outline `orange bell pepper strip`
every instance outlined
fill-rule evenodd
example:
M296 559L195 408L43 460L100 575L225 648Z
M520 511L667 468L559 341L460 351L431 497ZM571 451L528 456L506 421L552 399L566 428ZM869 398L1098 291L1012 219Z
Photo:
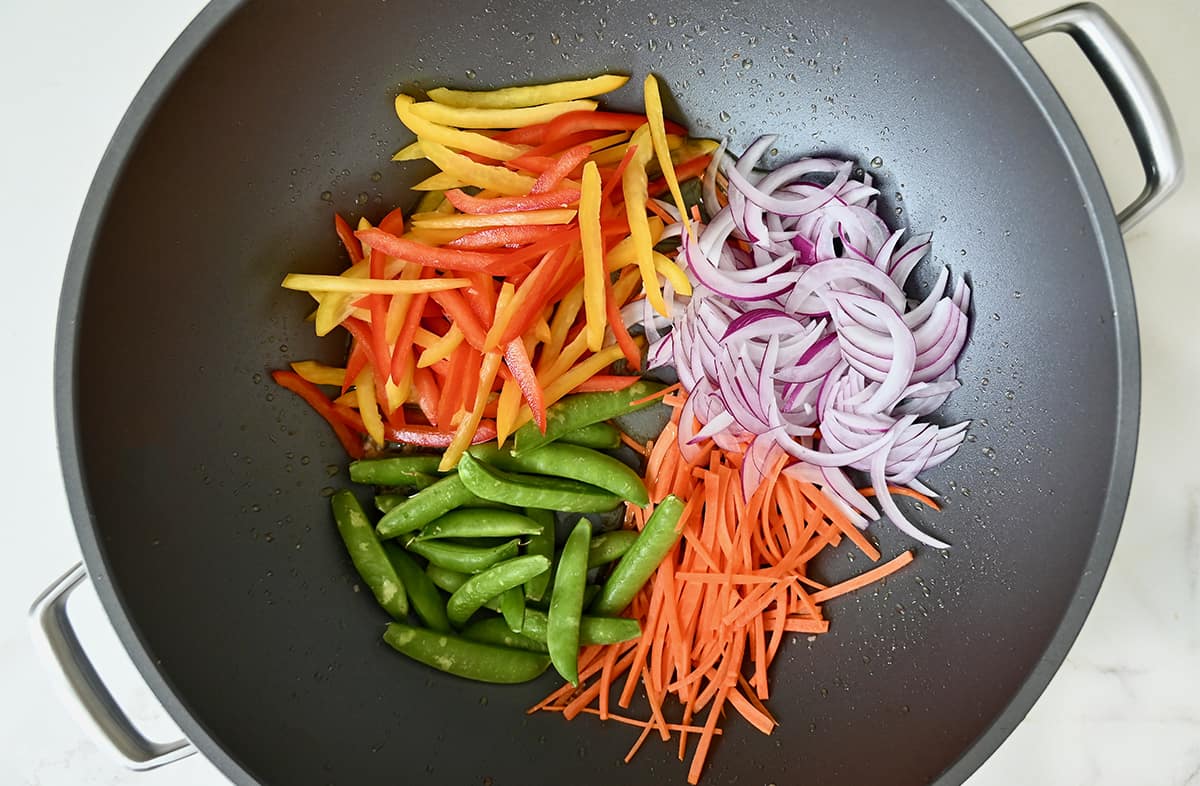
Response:
M527 272L527 268L506 255L429 246L390 234L379 228L369 228L355 233L358 239L390 256L423 265L445 270L474 271L498 275L509 275Z
M455 291L448 297L443 297L441 292L432 294L433 299L441 306L445 313L462 332L468 344L478 350L484 350L486 338L486 331L482 322L463 295Z
M505 131L495 135L495 139L512 144L538 145L544 142L550 123L545 122Z
M423 314L428 297L428 293L419 293L411 301L395 345L392 355L391 378L398 383L411 363L413 355L413 339Z
M413 385L416 392L418 406L427 420L434 426L438 426L437 413L438 402L441 395L437 380L431 368L416 368L413 373Z
M504 359L527 404L540 431L545 434L547 420L546 403L543 389L534 370L530 357L522 339L518 337L505 344Z
M370 326L355 317L349 317L341 323L354 337L356 344L361 345L365 351L366 360L372 369L377 369L381 367L377 360L373 345L374 343ZM386 396L386 391L383 384L385 380L381 375L375 373L374 378L377 400L383 400Z
M561 226L528 225L504 226L479 230L462 236L445 244L451 248L477 250L482 250L525 245L554 236L559 233Z
M571 393L598 392L612 392L624 390L640 380L641 376L613 375L595 375L573 389Z
M712 160L711 154L705 154L691 159L676 167L675 172L676 176L680 182L703 175ZM650 197L657 197L669 191L669 185L665 176L652 181L648 185L648 193Z
M404 220L401 208L395 208L387 214L379 221L378 228L393 235L400 236L404 231Z
M334 218L336 233L345 247L353 264L360 262L364 257L363 251L359 241L355 236L354 231L340 214L335 213Z
M548 297L553 290L561 268L565 265L568 249L560 248L547 254L528 276L522 281L515 294L510 307L514 312L507 327L500 336L499 344L505 344L525 334L539 315L539 305L549 302Z
M305 380L293 371L278 370L271 373L276 383L301 397L311 407L329 424L348 455L354 458L362 458L365 452L361 440L340 416L331 400L327 397L313 384Z
M630 162L636 154L638 149L637 145L629 144L623 157L617 166L608 177L602 190L601 196L602 202L607 202L613 192L621 183L623 174Z
M446 472L457 466L459 460L471 443L477 432L502 360L501 355L494 352L484 354L482 361L477 382L477 387L472 406L467 416L460 421L449 444L446 449L439 464L439 471Z
M401 428L385 428L385 434L388 441L432 448L446 448L450 446L454 437L454 432L426 426L414 425L409 425ZM471 440L472 444L480 444L494 439L496 435L495 425L492 421L481 420L475 429Z
M367 348L356 340L352 340L340 393L343 395L348 391L354 380L368 362Z
M521 212L545 209L566 208L577 203L580 196L579 189L563 189L525 196L482 198L468 195L459 189L450 189L445 192L444 196L456 209L463 213L477 215L490 215L509 212Z

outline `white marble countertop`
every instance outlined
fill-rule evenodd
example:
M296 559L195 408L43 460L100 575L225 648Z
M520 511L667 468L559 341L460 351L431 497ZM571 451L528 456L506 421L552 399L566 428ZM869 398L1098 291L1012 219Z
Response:
M1200 94L1195 90L1195 42L1200 39L1200 9L1195 0L1105 0L1103 4L1123 25L1161 81L1182 132L1193 175L1179 194L1126 237L1139 308L1143 360L1143 407L1137 469L1123 532L1098 602L1065 664L1023 723L969 783L973 786L1089 784L1093 786L1192 786L1200 783L1200 486L1195 446L1200 440L1200 420L1192 410L1200 384L1200 307L1200 254ZM205 0L50 1L0 4L0 72L4 80L0 145L6 162L0 209L9 227L4 246L10 289L0 326L4 347L3 408L8 417L0 476L9 478L4 525L0 536L0 783L26 785L220 786L228 781L197 755L153 773L123 771L90 743L53 696L32 649L24 618L30 599L78 558L53 442L51 390L52 340L60 280L75 220L96 165L125 107L165 49ZM1075 113L1120 204L1140 188L1139 166L1114 109L1079 55L1067 41L1040 40L1032 47ZM158 739L170 738L173 728L135 674L89 590L77 605L83 638L131 711ZM994 0L1000 14L1011 24L1056 6L1055 0Z

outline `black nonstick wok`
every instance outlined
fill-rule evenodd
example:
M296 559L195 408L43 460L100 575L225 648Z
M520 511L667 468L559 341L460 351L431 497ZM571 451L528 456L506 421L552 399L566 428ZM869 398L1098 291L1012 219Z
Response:
M1129 43L1096 6L1079 6L1011 31L979 1L913 0L541 3L228 0L212 3L165 56L129 110L100 167L78 225L64 286L57 343L57 406L61 459L87 571L136 665L192 743L150 744L123 718L81 652L62 609L81 567L41 597L34 611L72 687L119 753L137 767L156 766L197 748L238 784L636 784L684 782L675 747L650 743L630 766L620 763L637 730L523 711L558 682L549 675L533 686L489 687L446 677L397 656L380 640L384 616L357 581L330 520L326 495L346 483L342 450L316 414L269 382L267 372L299 358L340 359L342 343L313 338L305 298L277 287L285 271L332 272L341 264L330 221L333 210L379 218L427 170L388 159L409 138L392 113L394 94L444 84L479 88L624 70L636 78L609 102L616 108L638 107L640 76L654 71L670 91L670 112L700 136L728 137L734 151L765 131L782 133L777 161L816 150L857 159L883 183L883 212L893 224L934 231L935 255L919 284L941 263L969 276L975 295L972 334L959 369L963 385L939 416L974 421L965 448L925 479L947 496L943 513L920 515L924 527L955 545L943 553L920 547L915 564L878 588L830 604L831 633L791 640L774 668L771 707L782 725L771 737L731 720L704 776L708 784L949 784L962 782L1020 721L1063 658L1096 595L1120 525L1132 469L1139 403L1138 346L1132 290L1119 229L1142 216L1179 181L1179 151L1161 96ZM1118 220L1083 139L1053 89L1018 39L1053 30L1071 33L1109 86L1141 152L1148 186ZM913 546L883 521L869 530L886 555ZM820 566L831 578L861 569L840 556Z

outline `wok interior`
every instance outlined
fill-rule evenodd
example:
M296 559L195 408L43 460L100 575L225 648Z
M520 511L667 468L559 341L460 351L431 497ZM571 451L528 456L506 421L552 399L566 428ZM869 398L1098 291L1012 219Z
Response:
M346 483L344 455L322 422L297 399L271 385L266 372L302 358L338 362L344 343L313 338L306 297L277 288L284 272L336 272L344 262L332 230L332 210L378 219L391 205L413 203L406 187L430 172L387 160L409 138L391 112L394 93L444 84L478 88L623 71L636 77L609 105L636 108L640 76L654 70L669 88L672 113L699 135L728 136L735 151L761 132L782 134L770 165L816 150L856 158L881 179L888 222L934 232L934 262L968 274L975 293L973 333L959 368L964 385L942 412L946 423L972 417L971 442L925 480L947 496L944 512L917 518L955 546L946 553L920 548L915 564L876 589L829 604L830 634L793 637L774 668L770 707L782 724L770 738L732 720L710 761L706 782L848 783L925 783L954 762L1011 699L1040 657L1072 596L1095 532L1113 457L1110 428L1118 400L1112 295L1087 208L1058 139L1001 56L952 7L929 3L902 10L886 1L709 4L665 3L492 4L471 0L433 9L402 2L287 3L247 2L219 27L155 110L116 183L93 250L77 325L76 426L95 535L111 586L145 649L189 714L184 730L213 736L225 751L206 750L229 772L233 760L262 783L550 783L567 770L579 784L683 782L674 746L648 744L630 767L620 763L637 730L522 711L558 683L549 675L533 686L489 687L444 677L393 654L380 639L386 617L357 581L331 522L326 495ZM821 567L830 580L868 567L847 550ZM886 556L912 546L884 524L870 528ZM926 261L917 277L927 286L937 269Z

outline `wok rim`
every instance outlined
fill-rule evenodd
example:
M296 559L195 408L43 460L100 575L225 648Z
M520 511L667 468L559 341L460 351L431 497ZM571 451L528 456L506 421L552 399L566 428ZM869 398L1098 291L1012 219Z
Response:
M1008 26L981 0L947 0L947 5L965 18L1001 55L1039 107L1067 158L1071 175L1083 194L1116 310L1113 326L1117 357L1117 401L1113 456L1106 493L1093 541L1074 592L1045 651L1006 706L933 782L934 786L961 784L989 758L1024 718L1059 669L1092 608L1115 548L1132 483L1140 404L1140 353L1135 305L1129 264L1111 200L1090 150L1075 121L1045 73ZM79 315L94 245L103 225L115 189L148 121L171 91L176 80L217 31L245 4L246 0L213 0L193 19L157 63L124 114L102 158L82 206L65 267L54 346L55 419L60 459L69 508L88 573L115 632L152 692L196 748L235 784L258 784L248 768L224 750L215 733L192 714L187 699L176 691L168 674L154 662L121 595L108 580L109 567L99 543L95 518L84 485L85 470L79 448L75 378L78 351Z

